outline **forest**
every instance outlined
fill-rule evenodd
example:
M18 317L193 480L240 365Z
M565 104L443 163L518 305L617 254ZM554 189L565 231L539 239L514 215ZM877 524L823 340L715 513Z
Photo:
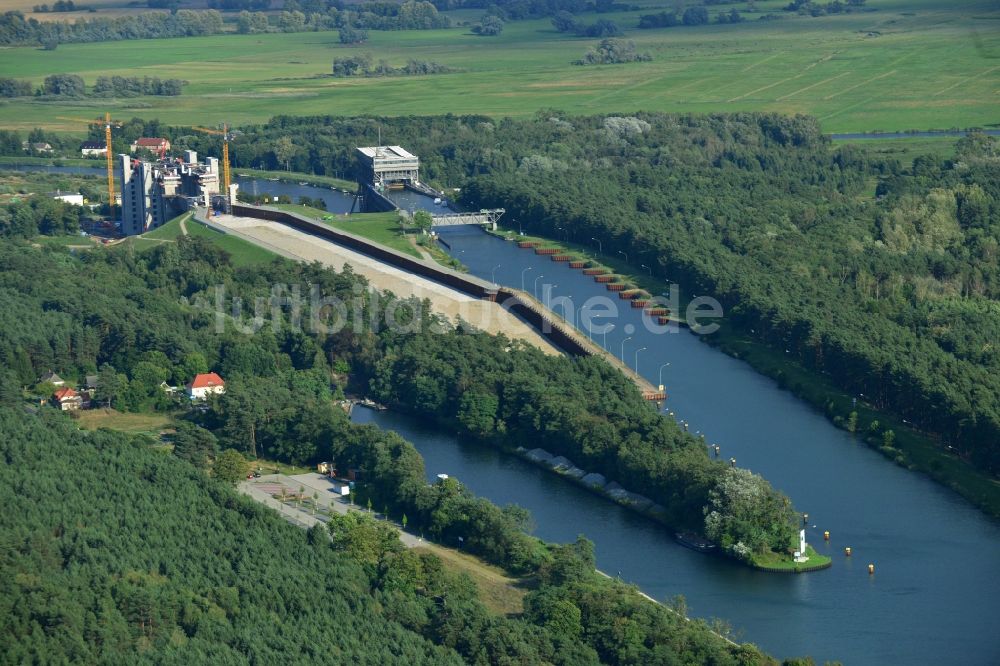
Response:
M218 329L213 290L223 284L230 299L267 295L274 284L316 284L328 295L381 297L356 290L360 277L280 260L258 267L233 269L225 252L193 236L143 252L128 248L96 249L78 256L9 239L0 245L0 291L8 307L0 315L0 448L8 464L2 467L6 546L1 552L4 662L126 660L152 663L166 656L191 662L305 660L329 663L355 662L621 664L776 663L749 645L736 646L717 637L700 621L687 622L668 608L643 601L630 588L595 575L592 547L584 538L566 546L545 545L523 532L531 518L519 507L499 507L473 495L456 480L429 485L420 455L406 440L371 426L354 426L333 401L348 384L371 382L385 355L441 337L446 348L467 340L471 368L496 361L474 351L485 334L437 334L348 329L325 338L284 326L242 334L239 318ZM370 501L445 544L464 536L467 550L536 581L518 617L499 617L484 609L470 580L446 572L434 557L405 551L385 523L353 515L306 532L284 523L276 514L234 494L219 466L232 452L302 463L322 459L362 470L358 502ZM100 378L95 400L121 410L167 410L178 418L172 456L147 435L80 431L69 416L24 400L40 373L54 367L72 383L95 370ZM204 411L182 409L162 392L161 381L177 382L211 368L227 378L227 392ZM623 422L656 416L626 392ZM472 428L483 428L486 410L471 407L460 416ZM550 371L563 381L574 379L573 361L562 358ZM509 355L528 365L527 351L514 348Z
M34 18L26 18L21 12L9 11L0 15L0 44L13 46L42 44L51 49L62 43L98 42L137 39L152 39L211 35L225 32L222 14L215 9L203 10L180 9L169 13L154 11L108 18L79 19L75 21L40 21ZM447 28L451 26L451 19L440 14L432 3L419 0L409 0L403 3L373 2L356 4L304 2L289 0L283 4L284 10L273 15L262 12L241 11L237 23L237 32L245 34L267 32L296 32L350 29L392 30L417 30Z
M1000 466L1000 318L1000 148L996 138L974 133L958 143L954 159L920 155L907 164L851 146L832 147L812 117L749 113L701 115L649 114L577 117L546 109L529 119L448 116L391 118L279 117L264 125L248 127L233 151L239 164L282 168L273 151L279 136L296 137L287 165L294 170L334 175L354 173L353 146L370 144L381 133L420 156L423 179L441 186L463 187L463 203L471 208L500 207L527 231L553 237L562 226L580 243L599 236L607 253L622 252L693 293L712 294L722 302L730 325L882 410L904 419L980 468L995 474ZM199 150L213 150L210 139L198 138ZM847 422L850 414L829 414Z

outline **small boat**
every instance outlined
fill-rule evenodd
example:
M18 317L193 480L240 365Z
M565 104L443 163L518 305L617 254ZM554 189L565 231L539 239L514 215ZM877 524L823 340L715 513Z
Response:
M675 535L676 540L682 545L702 553L711 553L715 551L716 545L690 532L680 532Z
M439 197L438 197L433 200L433 204L440 205L442 201L443 200Z
M279 178L275 177L271 178L266 179L269 181L276 182L280 180Z
M301 186L305 186L309 184L307 181L300 181L298 184Z

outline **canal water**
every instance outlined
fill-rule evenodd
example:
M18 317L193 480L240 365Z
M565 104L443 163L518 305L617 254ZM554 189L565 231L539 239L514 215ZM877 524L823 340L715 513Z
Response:
M592 337L628 363L656 385L662 368L668 396L664 410L689 423L690 432L705 433L707 443L721 445L723 457L736 456L738 464L759 473L790 496L798 509L809 513L808 542L835 559L832 569L803 575L767 574L678 547L666 530L523 461L462 442L398 414L357 411L355 419L372 421L396 430L413 442L426 460L429 478L441 472L456 476L477 493L498 503L517 502L532 511L538 537L554 541L571 541L581 532L595 542L598 566L661 600L683 593L694 616L726 618L748 640L779 656L810 654L819 662L834 658L848 664L1000 664L1000 636L996 614L1000 604L1000 528L959 496L918 474L904 470L831 425L825 417L743 363L712 348L684 329L658 334L643 328L640 312L627 308L610 321L614 329ZM441 230L455 254L479 277L518 287L571 298L576 307L607 292L580 272L467 226ZM853 548L853 558L843 557L844 546ZM823 530L831 531L831 543L822 541ZM867 564L875 563L876 575L868 576ZM540 440L524 446L545 446Z

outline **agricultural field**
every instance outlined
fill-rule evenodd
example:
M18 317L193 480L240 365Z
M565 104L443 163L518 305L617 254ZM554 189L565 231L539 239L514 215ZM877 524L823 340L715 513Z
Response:
M340 45L337 32L241 35L61 45L55 51L17 47L0 51L0 70L39 83L49 73L76 73L91 85L98 75L181 77L189 82L182 96L53 101L24 98L0 103L0 126L25 130L37 126L82 134L84 127L59 117L89 117L108 110L118 117L158 118L166 123L211 126L224 120L236 125L263 121L276 114L390 115L462 113L521 116L549 108L578 114L647 111L692 112L773 111L816 115L827 132L922 129L997 125L1000 105L1000 12L992 0L867 0L866 11L814 18L781 11L787 0L761 0L744 23L637 30L638 16L674 5L661 0L641 11L580 16L586 24L605 17L618 23L640 51L652 54L652 62L587 67L571 65L599 40L557 33L548 20L508 22L500 37L478 37L467 26L435 31L370 32L370 42L361 46ZM409 59L432 61L461 70L454 73L414 77L336 79L328 76L332 60L361 52L399 67ZM474 22L480 12L450 12L456 21ZM748 7L742 2L710 7L711 13ZM767 13L778 19L758 20Z

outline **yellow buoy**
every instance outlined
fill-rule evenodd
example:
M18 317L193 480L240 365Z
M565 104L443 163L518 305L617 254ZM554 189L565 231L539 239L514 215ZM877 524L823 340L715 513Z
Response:
M850 557L852 552L850 547L845 547L845 552L844 550L845 556Z
M875 570L875 568L874 564L869 564L868 567L868 573L870 574L874 574Z
M824 539L825 541L829 541L830 537L830 532L828 531L824 531Z

